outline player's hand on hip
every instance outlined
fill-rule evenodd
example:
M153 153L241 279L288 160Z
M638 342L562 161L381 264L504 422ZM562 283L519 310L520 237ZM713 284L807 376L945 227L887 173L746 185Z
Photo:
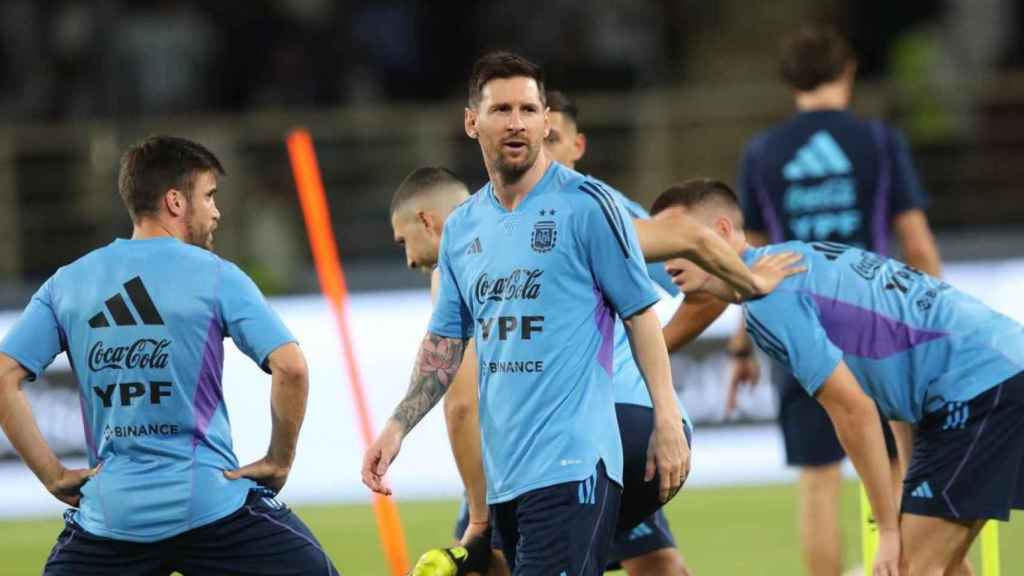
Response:
M873 576L897 576L901 575L900 568L901 546L899 530L888 530L879 532L879 544L874 564L873 571Z
M384 484L383 478L391 464L398 454L401 447L403 437L401 429L390 419L380 434L367 450L364 456L362 468L362 479L364 484L374 492L385 495L392 495L391 489Z
M259 460L237 469L224 472L224 476L232 481L244 478L252 480L276 493L282 489L288 478L291 466L276 462L269 457L265 457Z
M650 482L657 476L659 480L659 498L664 503L671 499L683 484L689 472L690 460L690 452L686 442L682 421L678 419L656 420L649 444L645 474L645 481Z
M70 469L62 468L61 472L55 480L47 485L48 491L59 500L73 507L79 507L81 496L81 487L91 478L99 472L101 465L97 465L96 467L83 469Z
M807 268L799 263L804 259L801 254L794 252L783 252L762 256L751 268L758 291L762 295L770 293L786 278L793 275L805 272Z
M726 401L726 415L730 414L736 409L739 389L744 386L754 387L758 384L760 376L760 366L756 356L752 351L743 356L733 356L731 363L731 372Z

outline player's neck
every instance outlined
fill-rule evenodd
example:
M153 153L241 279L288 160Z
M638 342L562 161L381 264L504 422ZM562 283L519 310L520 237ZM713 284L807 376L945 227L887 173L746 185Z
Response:
M844 81L837 81L824 84L813 90L805 92L796 92L795 97L796 108L801 112L831 110L844 110L849 107L850 97L850 90Z
M157 219L149 218L145 218L135 223L132 236L132 240L141 240L164 237L171 237L181 239L180 235L174 233L172 228Z
M506 210L514 210L525 197L543 177L551 162L542 150L533 165L523 176L513 183L505 183L500 173L495 169L489 168L489 174L496 198Z

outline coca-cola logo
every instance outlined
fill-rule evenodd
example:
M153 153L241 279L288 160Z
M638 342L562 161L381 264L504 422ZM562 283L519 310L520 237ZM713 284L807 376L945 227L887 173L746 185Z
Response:
M539 279L544 271L539 269L516 269L506 276L492 279L487 273L483 273L477 280L474 287L475 300L481 305L488 301L535 300L539 297L541 285Z
M168 349L171 343L169 340L140 339L129 345L125 346L106 346L103 341L97 342L90 351L89 358L89 368L95 372L110 369L144 369L148 368L161 369L166 368L169 356Z

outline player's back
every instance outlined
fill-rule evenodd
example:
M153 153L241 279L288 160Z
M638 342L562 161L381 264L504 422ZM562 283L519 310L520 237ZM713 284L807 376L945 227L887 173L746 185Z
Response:
M951 286L893 259L842 244L790 242L747 251L743 257L749 264L765 253L790 250L803 253L808 272L786 279L775 293L747 304L751 336L775 359L790 365L801 383L813 394L841 356L888 417L912 422L951 403L966 401L1024 369L1024 327ZM827 343L814 340L827 337Z
M262 363L275 345L256 336L244 323L262 301L250 280L237 267L204 250L168 237L142 240L118 240L60 269L39 291L33 301L48 301L80 387L90 464L102 463L101 471L82 488L82 503L76 521L93 534L124 540L145 541L159 540L216 520L240 508L253 484L249 481L228 481L222 471L237 467L221 385L224 336L232 335L239 347Z
M836 241L887 254L889 247L889 228L892 215L908 209L925 206L926 199L913 170L903 137L881 122L863 120L841 109L803 112L756 137L747 148L741 172L741 188L746 218L751 229L765 231L772 243L791 240L812 241Z

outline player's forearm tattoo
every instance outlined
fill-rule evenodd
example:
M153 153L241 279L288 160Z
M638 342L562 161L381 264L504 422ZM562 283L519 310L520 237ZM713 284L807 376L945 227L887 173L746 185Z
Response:
M437 402L442 398L459 368L465 351L466 340L427 334L422 343L413 371L409 388L405 397L396 408L392 418L403 427L407 434Z

